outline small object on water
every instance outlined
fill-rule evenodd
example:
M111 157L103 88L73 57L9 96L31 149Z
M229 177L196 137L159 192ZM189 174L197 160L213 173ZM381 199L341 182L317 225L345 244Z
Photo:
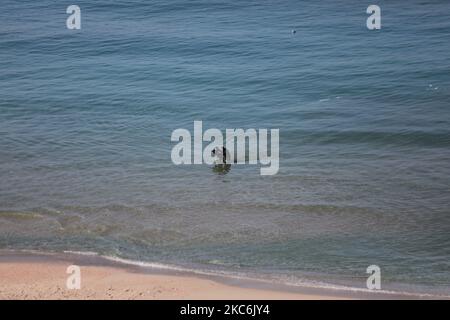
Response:
M231 158L230 155L230 154L226 148L224 147L217 147L211 151L211 156L215 157L214 164L227 164L227 160Z
M211 155L215 158L214 163L213 171L220 174L225 174L229 172L232 165L226 162L232 157L230 157L230 153L228 151L225 147L216 147L216 148L212 150Z
M294 29L293 28L291 32L293 33L291 34L296 34L296 30Z

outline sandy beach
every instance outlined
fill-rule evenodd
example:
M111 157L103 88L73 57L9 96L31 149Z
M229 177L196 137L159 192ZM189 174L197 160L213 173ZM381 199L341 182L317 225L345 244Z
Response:
M149 273L138 267L132 267L106 261L99 257L87 257L71 254L58 255L9 252L0 254L0 299L145 299L306 299L343 299L337 295L316 294L293 292L274 289L247 287L225 284L220 281L178 273L164 274L157 271ZM71 265L76 265L80 267L81 275L81 289L68 289L66 283L69 276L66 269Z

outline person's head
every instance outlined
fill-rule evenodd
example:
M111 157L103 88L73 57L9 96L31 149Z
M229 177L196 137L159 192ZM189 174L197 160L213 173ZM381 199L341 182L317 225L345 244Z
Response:
M225 164L227 163L227 159L229 158L227 153L228 153L226 148L224 147L215 147L211 152L211 154L214 158L215 156L215 163L218 164Z

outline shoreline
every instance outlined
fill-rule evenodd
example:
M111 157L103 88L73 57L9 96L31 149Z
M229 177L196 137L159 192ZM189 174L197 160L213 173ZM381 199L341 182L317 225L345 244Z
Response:
M70 252L60 253L29 251L0 250L0 299L120 299L191 299L212 300L225 299L246 300L250 299L289 300L370 299L422 299L431 297L377 292L371 293L284 285L253 279L245 279L223 275L201 274L176 268L170 269L165 269L138 263L132 264L120 259L113 260L95 254ZM66 285L67 278L71 275L66 272L69 265L76 265L80 267L81 275L81 288L69 290Z

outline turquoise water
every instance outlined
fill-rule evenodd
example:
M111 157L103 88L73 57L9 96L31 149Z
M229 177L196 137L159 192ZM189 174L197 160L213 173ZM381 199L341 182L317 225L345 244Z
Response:
M66 5L47 0L36 2L5 0L0 11L0 248L21 249L90 251L123 258L282 279L290 283L313 281L365 288L367 266L375 264L381 267L383 289L450 294L450 54L450 2L438 1L379 1L382 11L382 30L369 32L366 27L366 6L359 1L227 1L132 1L110 4L106 1L76 1L82 12L82 30L66 30ZM174 166L170 159L172 131L178 128L193 130L193 120L202 120L204 128L280 128L280 172L274 176L260 176L258 166L233 166L227 175L219 175L206 166Z

